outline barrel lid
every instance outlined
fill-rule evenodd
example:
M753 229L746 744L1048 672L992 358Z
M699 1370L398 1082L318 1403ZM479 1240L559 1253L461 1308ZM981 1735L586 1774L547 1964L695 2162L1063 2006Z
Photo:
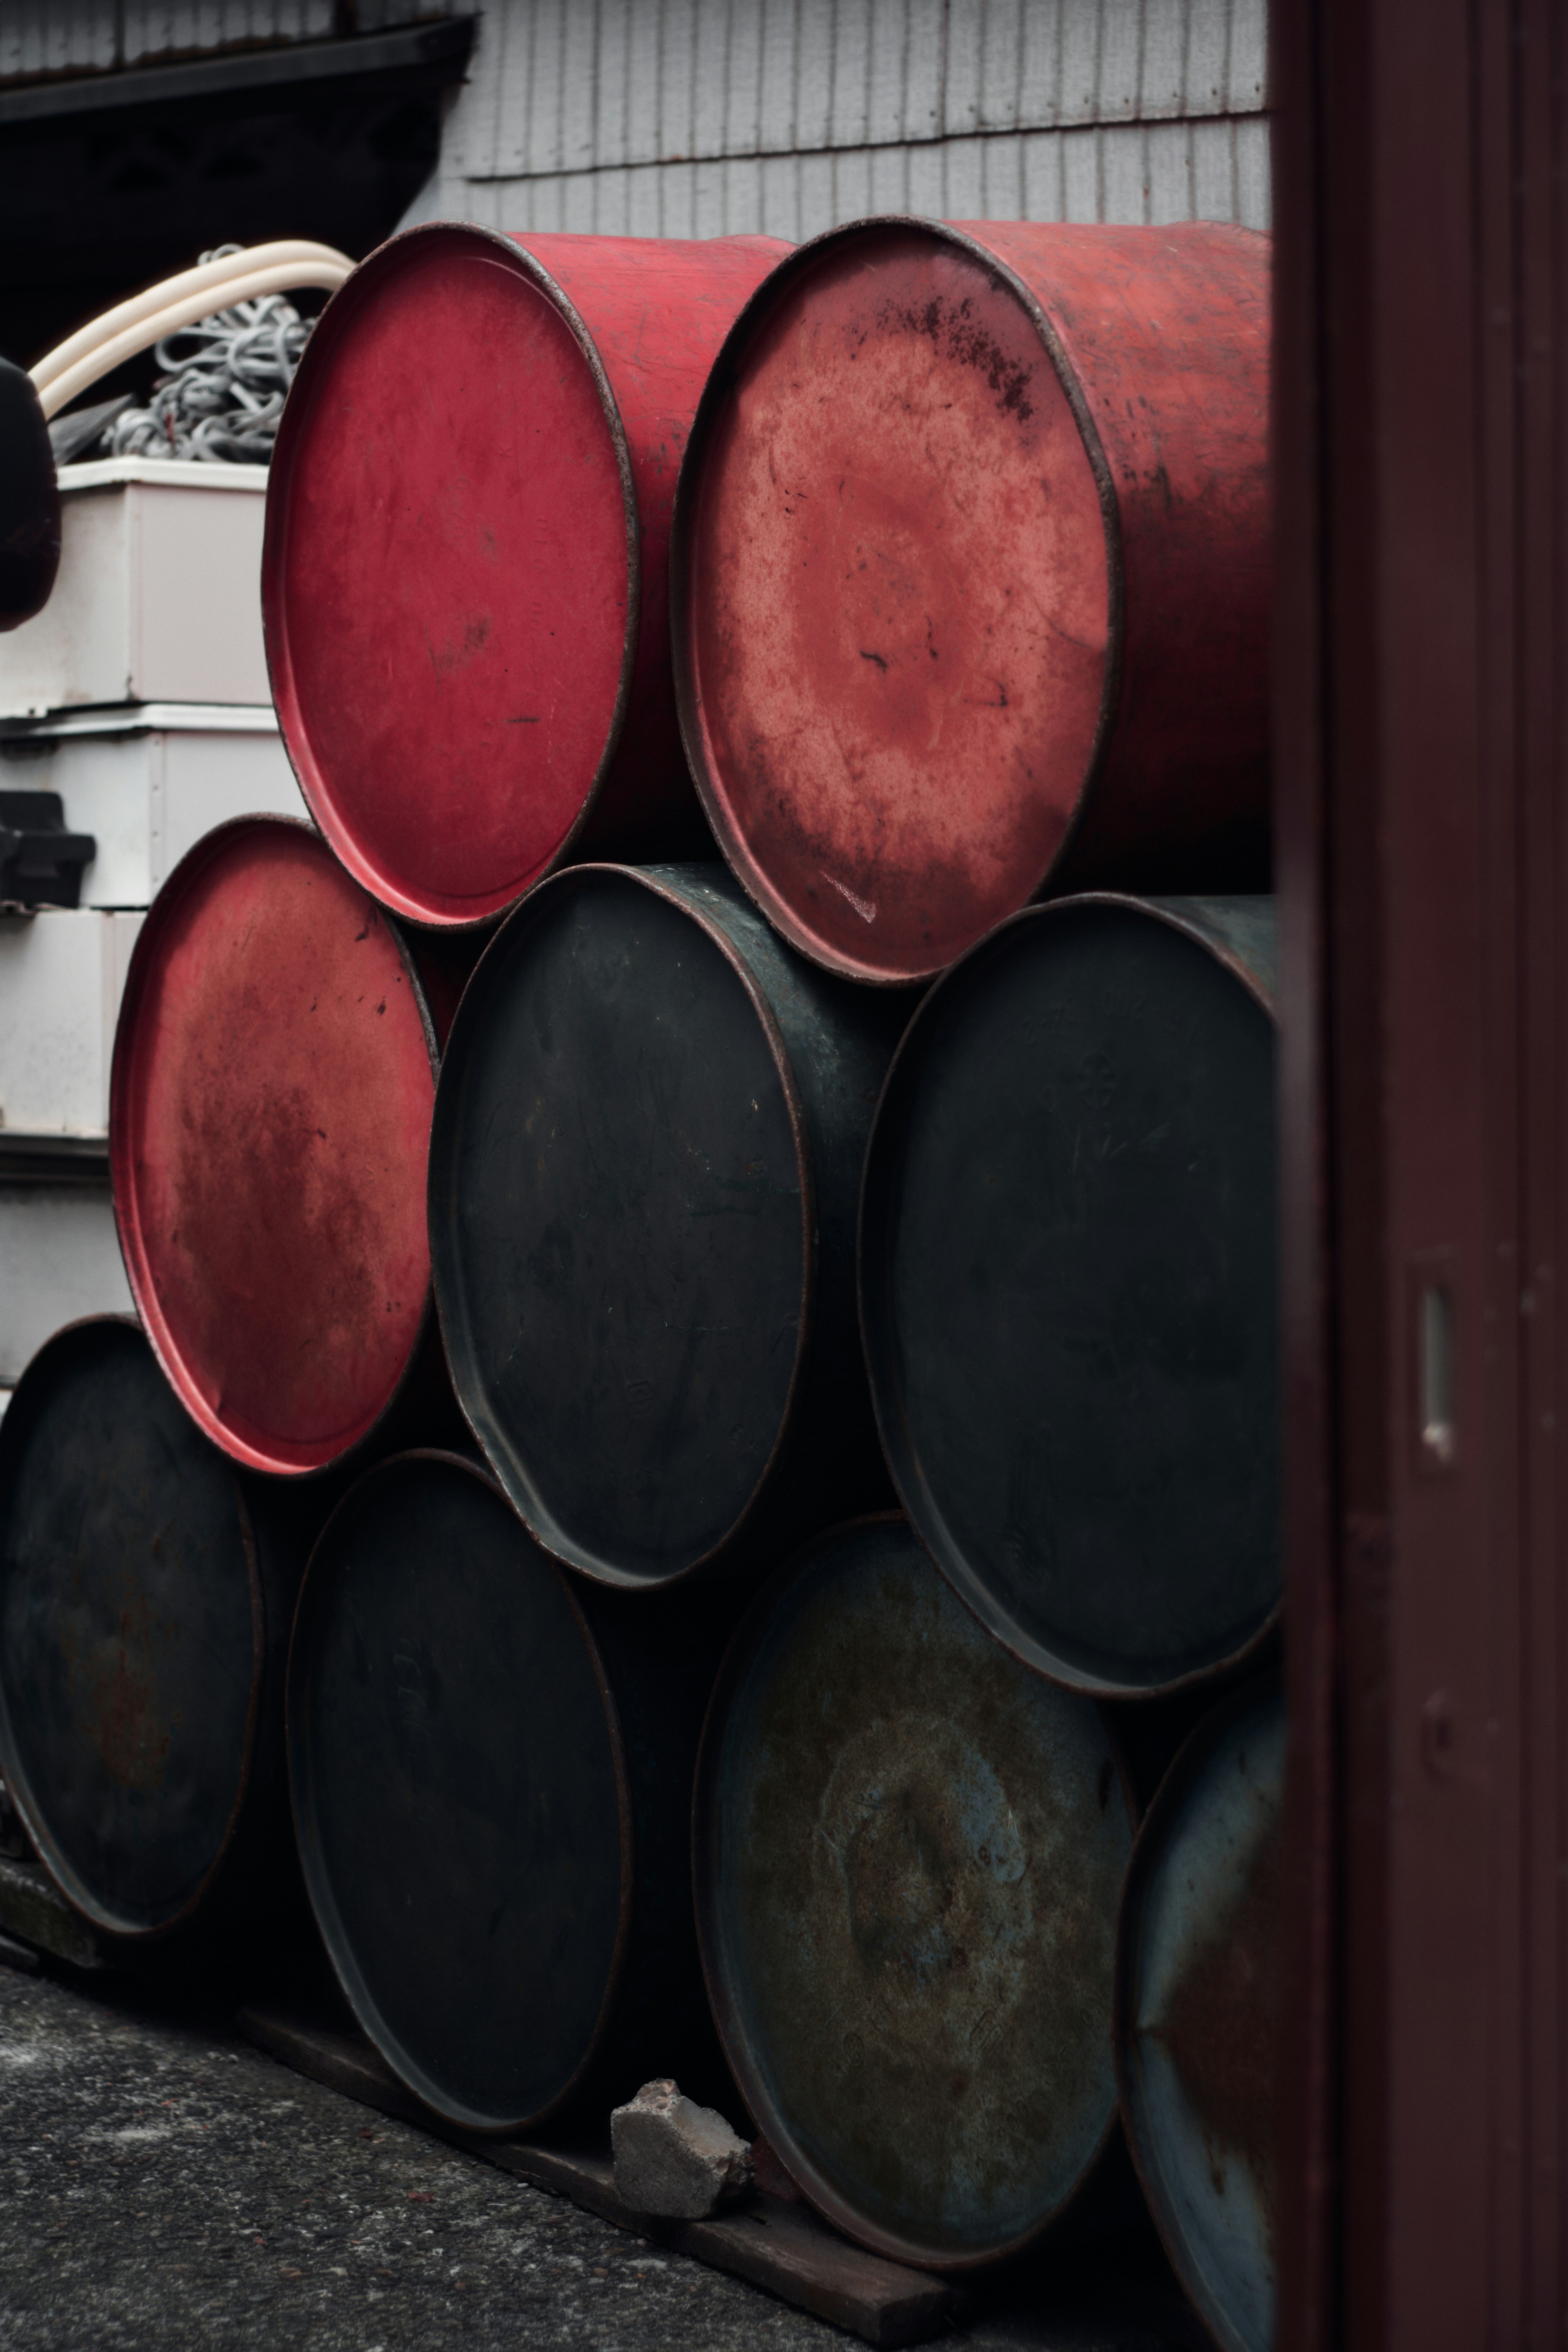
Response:
M333 1463L370 1433L396 1394L423 1332L430 1293L425 1184L437 1045L418 982L395 927L339 865L313 829L291 819L252 817L215 829L176 867L144 921L132 956L118 1025L111 1080L110 1158L117 1222L132 1296L163 1368L195 1422L237 1461L268 1473L308 1473Z
M535 2123L568 2095L598 2048L619 1980L631 1905L631 1817L618 1721L596 1648L563 1574L540 1551L486 1472L458 1456L420 1451L378 1465L351 1491L317 1543L301 1594L287 1685L289 1773L305 1878L322 1937L357 2018L400 2079L448 2122L476 2130L515 2131Z
M1237 1692L1199 1724L1174 1760L1139 1832L1123 1900L1117 1984L1117 2056L1122 2111L1134 2162L1177 2275L1224 2352L1267 2352L1275 2340L1278 2211L1276 2083L1279 2016L1279 1879L1286 1734L1285 1706L1276 1680Z
M115 1317L76 1322L50 1339L26 1368L0 1427L0 1772L50 1870L73 1905L103 1930L139 1937L173 1927L197 1906L229 1848L250 1772L264 1638L263 1599L246 1503L233 1465L198 1432L166 1383L145 1338L131 1319Z
M862 1196L859 1262L862 1324L878 1423L897 1489L922 1538L967 1604L1026 1664L1070 1685L1110 1696L1144 1696L1202 1678L1262 1643L1279 1610L1280 1591L1279 1404L1271 901L1143 901L1099 893L1021 912L980 945L928 993L899 1047L876 1117Z
M1115 685L1121 581L1109 472L1078 384L1037 299L1007 267L967 236L938 223L890 218L833 229L781 264L737 320L709 381L682 468L672 544L674 651L683 735L706 809L727 859L783 935L816 961L864 981L912 981L938 971L1037 890L1063 846L1096 761Z
M895 2259L960 2269L1028 2242L1065 2207L1103 2148L1115 2118L1111 2010L1117 1905L1132 1835L1131 1811L1108 1735L1094 1703L1029 1675L960 1605L902 1518L889 1515L834 1529L798 1557L755 1605L724 1663L704 1734L694 1820L694 1868L704 1968L722 2042L750 2112L814 2205L859 2242Z
M638 611L638 524L625 431L604 370L584 321L549 273L513 239L445 222L409 229L377 250L331 299L312 335L286 404L270 472L262 573L263 611L271 679L282 731L308 805L349 870L394 912L429 925L458 926L493 918L559 860L585 820L619 737L634 664Z
M812 1185L803 1110L774 1013L722 918L732 896L749 924L764 930L721 866L658 869L584 865L552 878L518 908L486 950L467 991L447 1045L432 1136L430 1233L436 1292L452 1380L467 1418L511 1500L549 1550L599 1580L624 1585L663 1584L704 1564L736 1533L781 1449L807 1331L814 1271Z

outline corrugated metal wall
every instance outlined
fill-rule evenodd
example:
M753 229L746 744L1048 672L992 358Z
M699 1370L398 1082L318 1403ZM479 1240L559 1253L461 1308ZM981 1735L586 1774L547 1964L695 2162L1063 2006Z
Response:
M1154 222L1197 217L1268 225L1268 149L1265 117L1266 0L493 0L482 12L469 83L456 98L444 141L441 173L409 217L458 216L501 227L694 236L759 230L796 240L867 211L904 210L946 217L1025 217Z
M451 107L439 173L409 217L457 216L497 226L694 236L757 229L796 240L866 211L905 210L948 217L1026 217L1156 222L1195 216L1268 226L1268 152L1264 105L1266 0L490 0L481 9L470 79ZM329 37L343 19L326 0L0 0L0 79L101 70L220 49ZM363 32L470 9L470 0L358 0L353 20Z

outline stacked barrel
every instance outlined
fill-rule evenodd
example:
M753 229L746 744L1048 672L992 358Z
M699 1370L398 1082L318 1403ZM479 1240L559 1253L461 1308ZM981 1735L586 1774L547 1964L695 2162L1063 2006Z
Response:
M1247 232L953 225L862 222L799 248L411 230L369 258L326 310L288 402L269 493L262 592L279 718L318 830L256 821L209 835L166 885L138 944L116 1049L111 1143L118 1222L142 1325L165 1376L124 1412L242 1471L244 1494L317 1496L320 1527L294 1620L285 1717L294 1826L315 1919L354 2012L404 2082L448 2123L508 2133L591 2120L658 2073L749 2114L810 2200L861 2243L932 2268L972 2269L1037 2241L1104 2179L1120 2118L1176 2270L1221 2343L1261 2347L1272 2333L1274 1916L1281 1759L1272 929L1268 847L1268 247ZM19 1680L72 1682L66 1505L19 1571L9 1528L45 1449L22 1391L0 1444L5 1566L0 1763L53 1861L76 1717L26 1748ZM123 1575L142 1590L151 1538L127 1533Z

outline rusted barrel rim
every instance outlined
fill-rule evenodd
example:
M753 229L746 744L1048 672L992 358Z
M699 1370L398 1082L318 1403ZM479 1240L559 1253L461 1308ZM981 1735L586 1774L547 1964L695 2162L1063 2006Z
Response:
M163 925L178 897L237 833L264 825L302 834L333 854L319 827L304 819L265 814L237 816L213 828L186 853L165 881L142 925L129 963L116 1028L110 1074L109 1161L117 1236L138 1319L160 1366L184 1410L219 1449L241 1467L291 1480L326 1476L373 1443L402 1400L422 1356L434 1316L432 1285L427 1275L419 1322L396 1383L374 1423L338 1454L322 1463L303 1466L281 1463L239 1440L210 1408L184 1364L159 1308L155 1289L142 1263L140 1232L133 1227L134 1158L126 1132L133 1034L142 991ZM396 921L387 922L418 1011L434 1077L438 1077L442 1055L418 971Z
M493 266L507 268L545 295L571 332L593 377L616 460L626 526L627 598L621 670L610 725L595 772L570 829L555 851L554 866L563 865L592 816L621 740L632 688L641 618L641 530L626 432L604 363L585 322L563 289L526 247L501 232L466 223L442 221L416 225L392 236L370 253L326 306L307 342L279 425L267 498L261 569L261 614L268 674L284 745L305 802L341 863L378 902L412 926L443 932L479 930L494 924L506 905L467 918L435 918L377 872L358 844L331 823L333 803L309 751L282 619L281 578L285 562L289 498L293 486L294 448L314 401L316 379L384 275L418 239L459 236L494 248Z
M816 1212L805 1112L782 1029L754 975L722 928L651 869L607 861L583 863L545 878L509 916L483 951L470 977L448 1034L441 1069L453 1075L437 1087L427 1164L429 1246L436 1310L452 1385L460 1409L500 1486L534 1539L553 1559L606 1585L635 1591L664 1590L699 1576L730 1547L752 1520L789 1436L813 1333L816 1281ZM486 1404L459 1316L460 1286L450 1246L448 1221L438 1212L438 1193L456 1201L455 1130L463 1058L475 1027L483 1027L491 997L504 986L524 929L552 894L576 887L583 880L605 875L626 878L665 900L698 926L731 966L759 1022L782 1087L795 1147L802 1216L802 1296L795 1356L786 1398L773 1446L747 1501L725 1535L707 1551L657 1580L627 1573L574 1542L546 1508Z
M961 1601L995 1639L1030 1670L1064 1687L1092 1697L1133 1702L1167 1696L1255 1660L1280 1624L1284 1593L1242 1647L1231 1655L1162 1684L1130 1686L1089 1674L1020 1634L973 1573L921 1481L910 1449L899 1430L877 1369L889 1361L888 1318L873 1262L889 1187L889 1149L879 1147L901 1096L932 1008L1007 933L1018 926L1094 906L1121 908L1158 921L1203 948L1242 984L1272 1023L1277 1019L1274 998L1261 975L1179 911L1179 904L1123 892L1092 891L1024 908L997 925L942 973L923 996L893 1055L871 1124L861 1189L857 1234L857 1285L860 1331L878 1433L890 1476L915 1533Z
M290 1639L286 1682L285 1723L289 1790L301 1868L313 1915L340 1987L361 2027L404 2085L430 2110L456 2127L485 2137L506 2137L541 2124L570 2099L599 2053L613 2015L626 1960L633 1912L634 1849L631 1792L618 1713L596 1643L567 1577L552 1559L544 1564L563 1591L589 1657L604 1709L613 1761L620 1828L621 1898L614 1952L594 2032L576 2072L553 2099L537 2112L497 2121L451 2101L406 2053L385 2026L344 1933L316 1838L305 1749L304 1699L313 1610L320 1607L324 1583L332 1571L332 1552L382 1486L395 1480L409 1464L437 1464L469 1477L511 1508L500 1486L486 1467L463 1454L438 1448L411 1448L367 1470L338 1504L313 1547L300 1589Z
M1189 2298L1225 2352L1249 2352L1205 2289L1204 2276L1188 2260L1184 2237L1173 2222L1160 2175L1143 2160L1135 2123L1136 2096L1127 2053L1133 2003L1134 1948L1152 1872L1163 1857L1171 1824L1215 1750L1239 1718L1282 1692L1278 1672L1254 1675L1200 1720L1177 1750L1137 1828L1123 1885L1117 1931L1113 2001L1113 2035L1118 2107L1131 2159L1164 2249Z
M940 2253L869 2221L844 2199L800 2148L751 2057L717 1961L715 1820L718 1809L718 1758L727 1717L783 1593L828 1548L860 1529L903 1526L926 1548L904 1513L886 1510L841 1522L799 1549L770 1578L748 1610L726 1651L706 1710L696 1769L692 1820L692 1878L700 1953L709 2001L724 2055L750 2114L811 2205L834 2227L865 2248L896 2262L945 2274L985 2269L1035 2243L1058 2220L1103 2158L1118 2125L1114 2103L1100 2136L1077 2179L1061 2201L1016 2238L972 2254ZM1119 1740L1109 1741L1132 1823L1138 1822L1136 1805Z
M61 1852L28 1786L15 1748L4 1689L0 1681L0 1773L27 1831L61 1893L74 1908L96 1928L140 1947L157 1943L188 1922L202 1906L231 1852L250 1787L258 1727L266 1645L266 1613L255 1531L241 1477L233 1462L226 1458L223 1465L231 1485L250 1590L253 1659L241 1769L223 1836L203 1878L175 1912L153 1926L130 1921L98 1900ZM34 1378L58 1352L79 1346L84 1333L115 1326L147 1336L135 1315L104 1314L80 1318L58 1329L35 1353L19 1380L0 1428L0 1495L9 1486L16 1455L24 1441L20 1403Z
M721 407L734 388L744 351L770 310L833 245L869 231L916 231L958 249L984 268L1017 299L1042 340L1082 440L1099 494L1107 557L1108 635L1100 708L1084 783L1068 827L1030 896L1037 895L1076 836L1095 793L1120 697L1124 647L1124 571L1119 504L1111 472L1081 383L1039 299L1011 266L980 240L951 224L916 215L886 214L838 225L803 244L780 261L739 312L714 362L696 413L677 481L670 531L670 623L676 701L683 746L708 821L733 873L771 925L812 961L866 984L905 988L930 980L943 968L894 974L843 956L809 935L756 863L729 817L708 754L690 635L691 545L706 453Z

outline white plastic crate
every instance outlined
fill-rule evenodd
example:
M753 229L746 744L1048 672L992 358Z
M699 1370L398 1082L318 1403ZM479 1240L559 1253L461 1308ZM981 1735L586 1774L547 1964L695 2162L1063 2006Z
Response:
M141 912L47 909L30 916L0 914L0 1175L20 1139L101 1139L107 1136L109 1084L116 1019L132 950L142 919Z
M61 467L62 557L55 591L41 614L0 639L0 716L36 715L66 708L132 702L270 703L260 618L259 579L267 468L126 458Z
M38 1182L0 1180L0 1403L43 1341L67 1323L91 1313L133 1311L117 1239L109 1185L102 1180Z
M82 872L81 904L98 908L145 908L183 856L204 834L230 818L255 813L308 816L279 733L272 707L155 704L61 716L27 725L0 723L0 789L55 792L61 796L67 830L95 836L98 855Z

